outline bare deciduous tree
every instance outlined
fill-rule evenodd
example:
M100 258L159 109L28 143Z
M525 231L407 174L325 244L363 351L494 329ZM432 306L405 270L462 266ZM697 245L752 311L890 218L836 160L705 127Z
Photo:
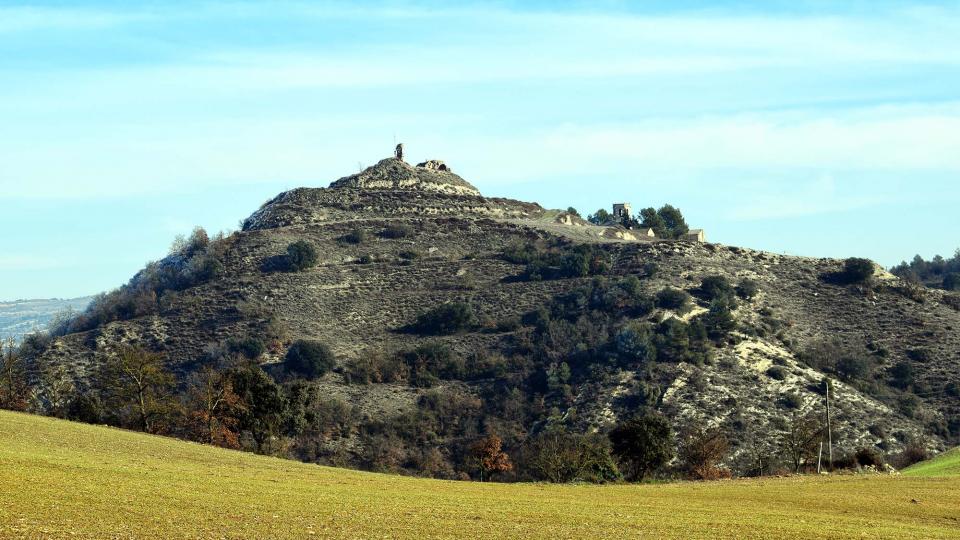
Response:
M117 410L130 409L135 419L135 427L147 432L157 432L160 426L158 422L173 412L174 406L172 391L174 387L174 378L167 368L165 358L160 354L148 351L138 347L126 346L107 358L100 373L99 383L107 399L113 402Z
M801 416L795 414L787 423L786 428L781 435L781 447L784 453L790 460L794 467L795 471L799 473L803 465L816 456L818 447L822 438L824 427L817 415L809 413Z

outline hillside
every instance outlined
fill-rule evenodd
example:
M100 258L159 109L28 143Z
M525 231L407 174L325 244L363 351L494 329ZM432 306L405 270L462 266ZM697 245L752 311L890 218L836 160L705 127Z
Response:
M71 311L82 311L90 303L91 297L72 299L41 299L0 302L0 342L11 338L18 342L26 333L44 329L53 319L56 315Z
M823 478L772 478L708 483L614 486L467 483L408 478L307 465L130 432L0 411L0 532L1 538L161 538L360 538L479 538L617 538L646 536L662 538L960 538L956 508L960 507L960 484L954 478L909 478L893 476L854 476Z
M956 448L952 450L939 455L932 459L918 463L904 470L903 474L908 476L925 477L955 477L960 476L960 448Z
M960 302L948 293L911 287L878 269L870 285L837 282L844 261L784 256L724 245L639 239L623 228L594 226L572 216L531 203L486 197L450 171L422 170L390 158L329 188L301 188L280 194L251 215L237 234L184 248L141 272L124 291L102 299L55 340L32 347L32 365L65 367L82 393L93 374L126 343L162 353L183 384L203 366L222 366L249 355L284 388L286 403L299 403L297 414L282 411L266 425L260 417L235 433L242 447L324 463L454 478L470 473L464 449L483 433L498 433L511 454L522 452L528 438L556 426L578 433L602 432L641 410L655 410L669 418L677 434L717 427L725 431L732 444L724 466L743 474L794 468L782 454L782 441L801 418L823 418L825 378L833 379L833 439L839 457L863 448L893 456L911 442L940 450L959 437ZM282 363L288 349L299 339L317 340L332 348L337 365L315 381L305 383ZM411 330L411 325L431 307L460 302L469 305L471 322L449 334ZM316 246L319 261L309 269L293 273L283 268L288 246L300 240ZM700 286L711 275L731 285L754 282L757 294L711 298ZM658 296L665 290L685 291L676 307ZM41 388L39 404L54 407L57 401ZM802 461L815 462L814 449L806 448ZM94 420L130 424L98 413Z

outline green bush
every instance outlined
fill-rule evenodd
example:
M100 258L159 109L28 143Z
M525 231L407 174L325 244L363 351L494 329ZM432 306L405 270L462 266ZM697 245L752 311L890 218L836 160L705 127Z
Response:
M417 320L413 325L413 330L422 334L447 335L469 329L475 325L477 320L471 305L464 302L452 302L437 306L418 316Z
M892 366L889 371L892 386L902 389L907 389L915 383L915 376L914 369L911 362L907 361L900 361Z
M838 359L836 365L836 371L840 378L848 382L855 380L863 380L868 378L872 371L872 362L865 356L853 354L846 354Z
M253 337L246 337L238 339L231 339L228 343L228 348L233 352L238 353L249 359L254 360L258 359L265 351L266 347L260 339Z
M736 294L741 298L747 300L753 299L760 291L759 281L747 278L743 278L738 284L736 288Z
M843 279L848 283L857 284L864 283L870 280L874 274L874 263L868 259L860 258L850 258L845 260L842 275Z
M407 224L391 224L381 231L380 235L385 238L394 239L399 239L409 237L413 235L414 231L413 227Z
M364 243L367 239L367 235L366 231L360 228L355 228L341 238L343 242L351 244L360 244Z
M336 363L334 355L327 345L318 341L306 340L298 340L289 348L285 360L285 367L290 371L311 380L320 377L332 369Z
M732 313L728 299L717 299L712 302L709 311L698 318L705 329L708 337L713 340L718 342L727 337L728 334L735 329L737 325Z
M788 392L781 395L779 399L779 402L784 408L794 410L799 409L803 405L803 401L800 395L795 392Z
M613 350L623 363L646 363L656 359L656 349L653 343L654 330L649 324L632 323L625 326L618 331L613 340Z
M419 346L415 349L401 355L410 372L410 382L413 386L424 387L431 387L440 379L463 379L466 373L466 367L463 358L456 354L447 344L437 341L432 341Z
M691 306L691 296L683 290L671 288L664 288L656 294L656 306L663 309L667 309L682 312L688 311Z
M288 269L292 271L301 271L315 266L318 261L318 254L315 247L310 243L303 240L299 240L289 245L287 249L286 261Z
M773 366L767 369L766 373L770 378L781 381L786 379L787 371L781 366Z
M629 420L616 426L609 434L613 452L627 468L631 479L642 481L645 477L667 464L673 457L674 440L670 425L666 418L658 414L647 414Z

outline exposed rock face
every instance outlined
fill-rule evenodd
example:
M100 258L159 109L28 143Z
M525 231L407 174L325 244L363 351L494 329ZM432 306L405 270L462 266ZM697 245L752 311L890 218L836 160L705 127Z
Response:
M446 171L448 172L452 170L442 161L440 160L428 160L417 165L418 168L424 168L432 170L441 171Z
M357 174L342 178L332 183L330 188L352 188L382 190L426 191L457 195L467 195L480 196L479 190L457 175L450 172L441 161L429 161L416 167L394 158L387 158Z

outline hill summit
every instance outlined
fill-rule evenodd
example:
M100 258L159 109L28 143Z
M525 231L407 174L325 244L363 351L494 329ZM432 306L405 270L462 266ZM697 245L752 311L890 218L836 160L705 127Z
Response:
M384 190L431 191L456 195L480 195L480 191L464 179L450 171L448 167L440 161L432 160L420 164L415 167L397 158L386 158L359 173L341 178L330 185L331 188L350 188Z

